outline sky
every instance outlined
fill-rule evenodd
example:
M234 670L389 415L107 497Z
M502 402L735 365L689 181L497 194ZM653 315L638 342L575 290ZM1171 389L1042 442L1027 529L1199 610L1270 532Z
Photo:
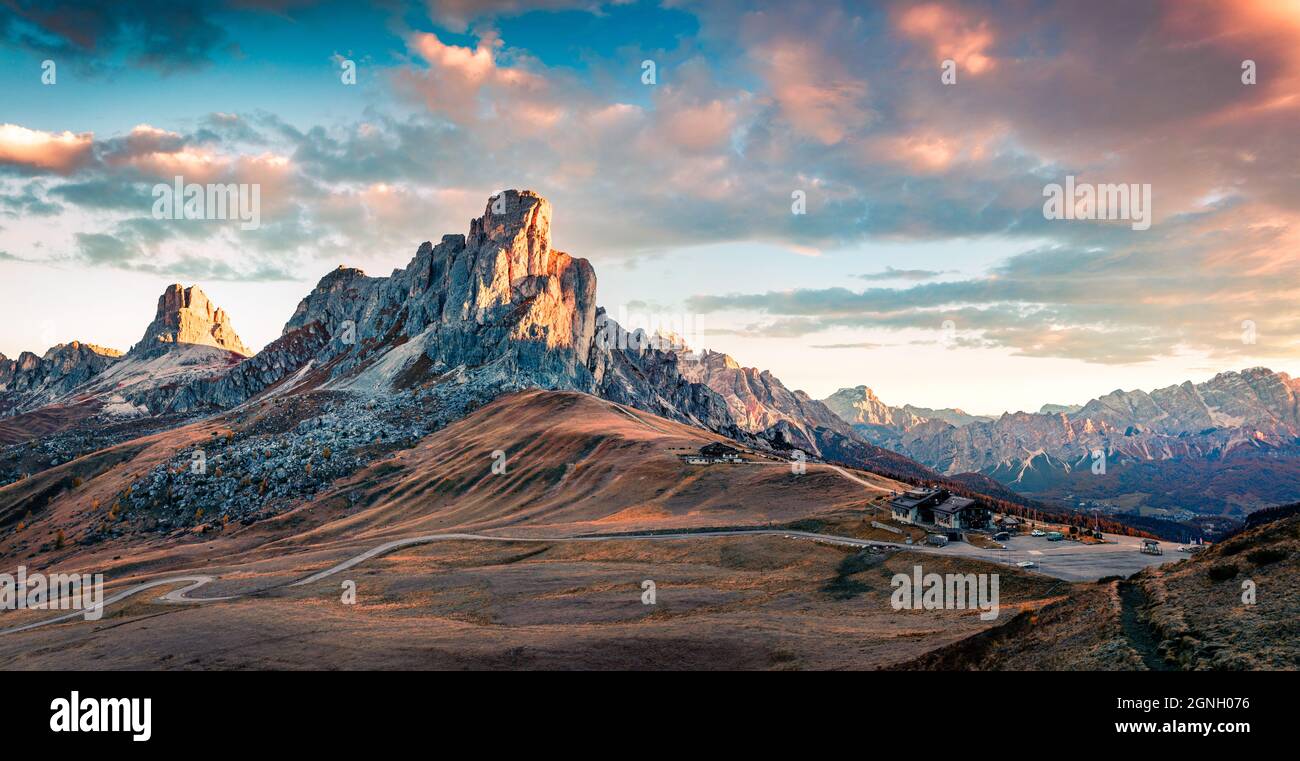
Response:
M75 339L125 350L140 338L167 284L199 284L228 314L244 342L255 350L278 336L297 303L325 273L342 263L381 276L408 264L421 242L466 229L502 188L530 188L551 200L554 247L593 262L601 305L633 326L677 328L694 345L724 352L820 399L845 386L868 385L883 401L991 414L1085 401L1113 390L1151 389L1260 365L1295 375L1300 364L1300 0L1171 0L1167 2L598 2L587 0L319 3L297 0L114 4L16 1L0 8L0 352L10 357ZM260 221L156 219L153 187L179 176L192 183L238 183L259 188ZM1151 200L1128 216L1049 213L1050 186L1126 185Z

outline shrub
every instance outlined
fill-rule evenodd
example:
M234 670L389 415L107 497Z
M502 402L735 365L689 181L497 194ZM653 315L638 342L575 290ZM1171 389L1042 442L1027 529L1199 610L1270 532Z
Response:
M1248 553L1246 557L1252 563L1256 565L1265 565L1285 559L1289 553L1285 550L1277 548L1261 548Z
M65 536L63 529L58 529L55 540L55 549L63 549L66 541Z
M1234 563L1223 563L1211 566L1208 571L1209 578L1214 581L1221 581L1234 578L1238 572L1238 566Z

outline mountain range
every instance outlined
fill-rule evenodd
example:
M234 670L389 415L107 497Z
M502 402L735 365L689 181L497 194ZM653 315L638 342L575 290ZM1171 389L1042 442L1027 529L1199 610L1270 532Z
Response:
M744 445L788 456L794 451L908 480L947 483L1004 499L1017 499L1011 490L1071 505L1078 499L1126 499L1133 505L1236 513L1300 497L1294 473L1300 429L1300 382L1261 367L1146 393L1117 391L1076 407L1052 404L1037 413L1009 413L996 418L947 409L886 405L866 386L841 389L823 401L787 387L773 373L743 366L727 354L689 349L618 325L597 303L595 272L588 261L551 248L551 204L534 192L509 190L493 197L465 233L421 244L407 266L381 278L342 265L325 275L289 316L280 337L253 355L237 336L230 317L197 287L167 286L141 339L125 353L75 341L11 360L0 356L0 446L44 435L51 462L181 420L319 392L376 400L412 397L440 407L444 423L507 392L532 389L582 392L734 439ZM39 458L13 456L3 483L42 465ZM1104 452L1113 479L1092 478L1093 451Z
M1147 392L1118 390L1076 406L1048 405L1038 413L1016 412L993 418L966 415L957 409L928 415L914 407L888 408L865 386L838 390L824 401L865 439L903 454L944 473L978 472L1030 496L1081 506L1149 507L1162 511L1186 509L1194 512L1236 514L1300 497L1300 379L1260 367L1219 374L1200 384L1188 382Z
M141 340L125 353L75 342L55 347L41 357L25 352L16 360L0 359L0 440L9 444L32 436L117 429L129 436L125 422L186 419L268 399L321 391L379 398L435 390L444 405L472 409L506 392L532 388L583 392L721 434L751 446L829 458L913 478L939 477L931 470L867 442L820 402L786 388L769 373L742 370L722 354L696 355L659 347L640 331L626 331L596 305L596 277L590 263L550 247L551 204L534 192L510 190L492 198L467 232L420 245L409 265L381 278L342 265L324 276L288 318L280 337L251 357L225 312L211 302L198 286L168 285Z

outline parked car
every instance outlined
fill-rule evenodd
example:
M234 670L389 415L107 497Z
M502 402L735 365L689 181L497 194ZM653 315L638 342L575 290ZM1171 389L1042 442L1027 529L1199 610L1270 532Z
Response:
M1046 539L1049 541L1060 541L1064 539L1064 535L1059 532L1053 531L1046 534Z
M1035 529L1031 532L1031 536L1036 537L1043 537L1047 533L1041 530Z
M946 536L939 534L931 534L926 537L927 543L934 546L941 547L945 546L950 542Z
M1004 541L1009 540L1010 536L1009 532L1002 531L1004 532L999 532L993 535L993 539L997 541Z

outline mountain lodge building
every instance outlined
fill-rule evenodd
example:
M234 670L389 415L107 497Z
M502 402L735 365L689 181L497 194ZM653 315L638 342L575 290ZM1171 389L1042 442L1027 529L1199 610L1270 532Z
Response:
M954 496L946 489L915 487L890 500L892 517L899 522L910 524L925 524L957 530L968 529L983 529L989 527L990 511L980 506L972 499Z
M743 463L741 451L720 442L715 442L699 448L698 454L689 454L681 457L689 464L734 463Z
M741 462L741 453L739 450L719 442L715 442L700 448L699 452L701 456L719 461L734 462Z

